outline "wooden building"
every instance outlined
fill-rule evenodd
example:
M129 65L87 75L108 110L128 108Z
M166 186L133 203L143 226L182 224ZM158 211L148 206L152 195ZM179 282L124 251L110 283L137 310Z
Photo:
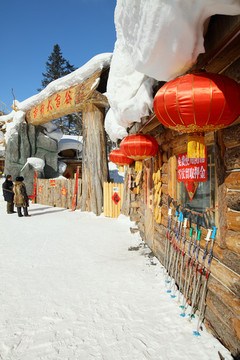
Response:
M187 152L187 135L170 129L162 125L153 113L148 119L144 119L144 124L135 124L130 130L130 134L142 133L154 136L159 145L159 152L155 157L144 161L144 165L142 173L137 174L132 167L128 171L128 176L125 176L125 195L122 213L130 216L131 220L135 221L142 237L162 264L166 265L166 251L168 243L169 207L172 207L172 234L174 230L175 214L176 209L185 211L185 215L192 214L191 219L193 228L198 220L201 231L201 236L199 256L199 263L202 263L208 228L213 226L217 227L216 239L214 243L210 275L207 279L207 292L204 298L204 275L199 273L200 283L195 301L195 312L199 312L203 297L204 310L204 322L207 327L231 352L238 359L240 355L240 207L240 119L236 120L231 126L221 130L207 133L205 137L207 149L207 181L199 184L197 189L191 189L193 198L189 199L189 192L183 183L177 180L178 156ZM206 53L200 55L194 69L203 69L208 72L224 74L240 83L240 16L213 16L210 21L208 31L205 36L205 43ZM184 291L183 287L188 256L184 255L183 270L180 274L180 255L178 266L178 279L175 279L177 287ZM190 236L188 223L186 237L185 252L187 253ZM193 300L192 296L193 284L191 283L187 300L191 305ZM134 182L135 186L131 188L127 185ZM209 245L206 258L208 259L210 251Z

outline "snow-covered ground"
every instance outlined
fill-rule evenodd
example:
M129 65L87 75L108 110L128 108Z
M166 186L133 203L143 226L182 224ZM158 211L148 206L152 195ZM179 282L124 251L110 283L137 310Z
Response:
M149 250L142 242L138 233L133 234L128 230L135 225L122 215L117 219L97 217L91 213L76 211L31 204L29 213L33 216L28 218L19 218L15 215L6 215L6 204L0 194L0 307L0 359L9 360L119 360L194 360L219 360L219 351L225 359L232 359L230 353L211 335L204 328L199 338L192 335L196 327L196 319L191 323L181 317L178 305L166 292L164 284L164 271L156 258L152 257Z

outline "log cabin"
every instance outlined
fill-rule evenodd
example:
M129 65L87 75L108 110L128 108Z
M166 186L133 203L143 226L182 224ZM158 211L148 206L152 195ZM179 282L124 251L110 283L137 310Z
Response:
M148 118L144 118L141 124L134 124L128 134L146 134L154 136L159 145L159 150L156 156L143 161L143 172L137 173L131 165L126 172L124 188L124 200L122 208L122 213L130 216L131 220L135 222L143 239L163 265L169 266L168 248L169 232L174 239L175 210L182 211L188 219L188 225L185 235L185 255L183 259L182 271L180 271L181 255L176 266L178 277L174 279L176 285L186 297L186 302L193 306L196 313L204 318L204 323L209 331L213 333L231 352L235 359L240 357L240 218L240 121L239 117L232 125L220 130L205 133L205 143L207 150L207 178L205 182L199 182L196 189L189 189L184 182L178 181L177 172L179 164L178 160L181 155L187 153L187 135L168 128L161 124L154 112ZM222 16L216 15L211 18L205 38L206 53L199 55L196 65L190 70L201 69L207 72L225 75L240 83L240 16ZM186 283L187 251L191 237L189 226L194 228L197 224L201 231L198 264L204 263L207 269L207 258L211 258L210 275L205 277L205 272L199 273L200 284L193 300L194 284L190 283L188 294L184 293L184 281ZM216 238L213 244L212 259L209 245L206 258L204 254L208 229L217 227ZM158 88L154 90L155 94L164 84L160 82ZM192 245L189 258L194 257ZM171 233L169 229L169 218L171 218ZM169 208L173 210L169 216ZM206 290L203 288L206 281ZM184 245L181 241L180 248Z

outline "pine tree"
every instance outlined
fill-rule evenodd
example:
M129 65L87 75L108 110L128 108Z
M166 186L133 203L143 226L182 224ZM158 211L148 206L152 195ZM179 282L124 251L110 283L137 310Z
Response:
M70 73L75 70L75 67L68 62L63 56L59 45L55 44L53 48L53 52L51 54L48 58L48 60L46 63L46 73L42 73L44 79L41 82L43 87L37 90L40 91L46 87L49 83Z
M49 83L66 75L77 69L72 65L63 57L59 44L54 44L53 51L49 57L46 63L46 72L41 74L43 75L42 86L38 91L40 91L46 87ZM81 135L82 127L81 114L71 114L64 117L57 119L53 121L61 130L64 134L68 134Z

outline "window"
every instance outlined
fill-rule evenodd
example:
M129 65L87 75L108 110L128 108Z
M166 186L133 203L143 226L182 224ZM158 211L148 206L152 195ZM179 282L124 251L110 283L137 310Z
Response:
M184 182L177 182L177 198L178 202L180 202L182 207L188 210L190 210L194 213L202 214L207 212L209 216L210 224L214 226L215 220L215 214L214 210L215 206L215 155L214 146L209 146L207 149L207 182L199 182L197 185L197 189L191 201L190 199ZM213 209L212 212L208 210ZM177 178L177 172L176 175Z

